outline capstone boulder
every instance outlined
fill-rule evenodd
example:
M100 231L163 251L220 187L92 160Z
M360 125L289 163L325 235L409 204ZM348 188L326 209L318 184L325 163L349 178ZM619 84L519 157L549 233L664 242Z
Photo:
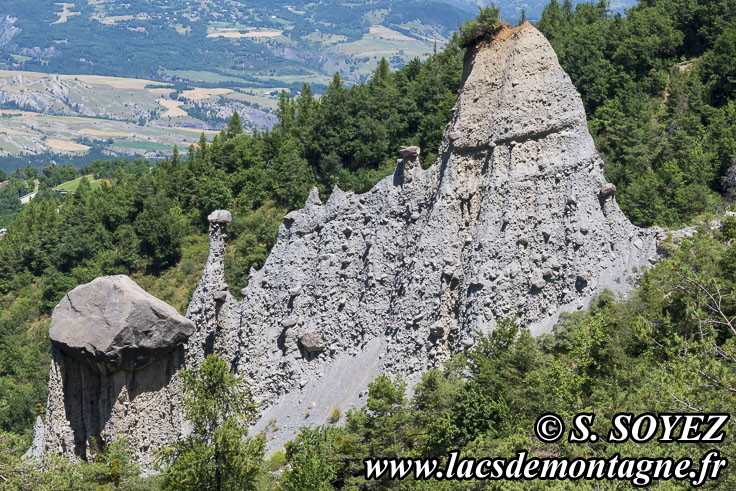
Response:
M183 344L194 331L195 324L181 315L171 306L147 293L126 275L99 277L88 284L78 286L66 295L54 310L51 321L50 334L52 343L64 353L88 364L100 374L110 374L120 370L135 370L145 367L158 356L169 352Z

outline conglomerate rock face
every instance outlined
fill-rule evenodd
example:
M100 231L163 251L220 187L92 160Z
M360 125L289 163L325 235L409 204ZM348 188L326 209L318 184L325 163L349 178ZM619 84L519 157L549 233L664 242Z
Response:
M66 456L72 460L92 458L97 447L121 438L127 438L138 462L146 468L153 468L156 450L172 444L182 436L185 425L180 403L181 385L179 370L184 367L184 353L181 347L157 358L144 368L134 371L120 370L108 375L102 375L87 364L64 354L56 347L51 348L52 361L49 379L45 426L40 432L35 428L34 443L26 457L37 457L42 451ZM43 444L36 444L40 433Z
M603 163L588 132L582 101L545 38L528 23L518 28L502 30L495 39L468 52L465 65L464 83L435 164L424 171L418 163L419 148L404 148L395 173L361 196L335 189L324 205L315 188L302 209L286 215L271 255L261 271L252 271L241 301L235 300L224 281L226 227L233 217L222 209L210 215L210 256L186 315L196 326L184 346L137 370L121 370L102 376L78 357L67 357L54 346L45 432L45 450L81 456L90 435L112 438L117 431L130 434L140 462L150 462L152 444L164 445L186 432L179 405L177 368L198 366L209 352L221 354L250 384L263 410L254 431L267 430L271 450L291 439L301 425L327 423L332 406L344 411L362 404L368 383L381 373L402 374L414 383L425 369L440 366L454 353L474 346L479 332L491 332L500 318L515 316L536 334L550 330L561 312L581 308L604 287L625 294L641 268L655 260L659 230L640 230L629 223L615 203L615 187L604 180Z
M287 214L269 259L260 271L253 271L241 303L221 294L222 268L210 263L188 312L197 324L199 343L190 342L188 356L200 358L205 351L220 352L249 380L265 411L256 430L275 418L280 431L270 434L272 448L289 439L300 425L326 422L331 405L344 410L360 403L368 383L381 373L401 373L413 380L428 367L438 367L454 353L474 345L478 332L490 332L499 318L515 315L536 334L550 330L560 312L583 308L597 291L606 288L622 293L629 289L636 272L655 258L658 230L643 230L631 225L615 203L615 187L605 181L602 162L589 135L582 101L546 39L528 23L518 28L506 30L468 54L465 65L464 84L435 165L424 171L417 162L418 149L404 151L395 173L361 196L335 189L324 205L314 189L304 209ZM303 418L310 405L310 419Z

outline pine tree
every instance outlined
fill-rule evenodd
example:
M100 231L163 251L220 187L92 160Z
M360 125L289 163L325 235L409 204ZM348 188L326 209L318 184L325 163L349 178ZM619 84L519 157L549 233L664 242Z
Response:
M247 438L247 425L252 422L256 414L257 407L244 380L230 372L227 362L217 355L209 355L198 369L191 368L182 372L183 387L184 391L182 399L185 416L192 426L192 434L159 453L159 463L164 466L164 489L179 490L213 489L217 491L228 490L255 490L264 454L265 443L262 437Z
M177 145L175 145L173 151L171 161L171 166L174 168L178 168L181 162L181 160L179 152Z
M239 135L243 132L243 128L241 120L239 115L237 111L235 111L232 116L228 124L227 137L229 139L233 138Z
M384 83L387 81L390 74L390 71L388 63L385 57L382 57L376 70L375 70L372 82L377 83Z
M293 129L295 122L295 106L293 101L289 94L284 90L281 90L278 106L278 116L281 128L287 131L289 131Z
M521 11L521 13L518 23L519 27L527 21L526 14L526 9L522 8Z
M207 139L205 134L203 130L200 137L197 148L197 157L200 161L204 162L206 158L207 154Z
M554 40L555 41L562 36L562 10L558 0L551 0L543 9L540 21L537 23L537 27L547 38L554 47L555 45Z

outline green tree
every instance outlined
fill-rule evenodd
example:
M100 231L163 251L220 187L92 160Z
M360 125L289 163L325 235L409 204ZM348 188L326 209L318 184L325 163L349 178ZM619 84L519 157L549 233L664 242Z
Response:
M527 20L526 13L526 9L522 8L518 23L519 26L523 25Z
M368 393L368 399L365 406L359 410L351 410L347 415L346 429L348 433L345 445L351 449L352 468L351 473L356 474L360 472L363 460L367 458L390 458L401 457L407 448L412 448L409 435L411 419L406 397L406 382L399 374L393 380L386 375L381 375L373 382L369 384Z
M231 139L239 135L243 132L243 128L241 120L239 115L236 110L231 117L228 124L227 137Z
M196 196L196 206L200 211L203 224L206 216L214 210L227 208L232 198L232 192L225 175L223 171L219 170L205 176L200 179Z
M484 38L492 37L494 35L501 24L499 16L501 10L492 3L485 7L479 7L479 14L472 20L466 21L464 25L460 26L460 46L464 48L472 47L476 43Z
M280 147L273 164L274 179L273 184L273 192L279 203L291 209L303 206L312 186L316 184L314 174L307 161L301 155L298 141L294 139L288 139Z
M42 301L40 307L43 312L50 313L61 299L70 291L77 286L76 280L69 275L61 273L50 267L45 273L42 297Z
M140 240L141 250L151 261L151 267L155 270L163 269L175 263L180 256L182 239L185 231L183 222L180 214L169 199L158 197L152 197L145 202L143 211L138 215L134 223L134 229Z
M197 151L196 156L198 161L203 162L206 160L207 152L207 140L206 135L203 131L200 135L200 139L197 145Z
M707 52L704 56L700 68L703 78L706 83L711 101L716 105L720 106L734 98L734 91L736 87L736 61L733 55L736 50L736 23L731 23L719 35L712 50Z
M227 362L217 355L208 355L198 370L194 368L182 371L183 391L182 401L185 416L192 426L191 434L159 453L159 462L163 467L164 478L163 489L182 490L214 489L218 491L229 490L255 490L264 457L265 442L262 436L247 438L247 425L253 422L257 407L244 380L230 372Z
M287 444L286 458L291 467L283 474L280 484L285 491L300 491L304 490L329 491L335 489L331 483L339 476L339 465L336 457L337 453L339 428L331 427L323 427L313 428L302 427L297 437Z
M563 20L561 7L558 0L551 0L543 9L540 20L537 24L537 28L541 31L554 46L556 41L562 36L562 24Z
M280 124L283 129L290 131L294 127L296 116L296 108L293 100L285 90L281 90L278 106L278 115Z
M172 167L178 167L181 163L181 159L179 151L177 145L175 145L173 150L172 157L170 162Z

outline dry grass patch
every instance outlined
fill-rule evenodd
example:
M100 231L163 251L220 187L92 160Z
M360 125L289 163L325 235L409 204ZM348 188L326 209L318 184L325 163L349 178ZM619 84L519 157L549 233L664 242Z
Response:
M130 137L135 136L131 133L118 131L107 131L92 129L84 128L86 129L79 130L79 133L85 135L93 136L116 137Z
M145 89L150 93L160 95L168 95L175 91L171 88L147 88L149 89Z
M122 15L120 16L109 16L104 18L98 19L101 24L108 25L114 25L118 22L133 20L135 16L129 15Z
M208 30L207 37L212 38L218 37L229 38L273 38L281 36L284 32L282 30L270 29L247 29L245 30L233 28L212 28Z
M6 116L17 117L37 117L41 115L35 112L15 110L9 109L4 110L0 110L0 115Z
M25 132L9 128L4 127L0 127L0 134L15 135L20 136L24 136L28 134Z
M203 132L207 135L211 135L213 136L218 134L221 132L214 130L205 130L193 128L179 127L173 127L173 130L174 129L191 133L201 134Z
M59 17L55 22L51 23L51 25L64 23L68 21L68 18L76 15L80 15L80 11L71 11L70 9L76 5L73 3L57 3L53 4L62 7L62 11L56 13Z
M88 151L91 147L84 145L71 141L56 139L48 139L45 143L50 149L63 152L84 152Z
M67 81L79 81L93 85L106 85L116 89L128 89L143 90L150 85L162 85L162 83L143 79L127 78L106 76L90 75L69 75L53 74L37 72L17 70L0 70L0 78L17 77L22 77L44 79L52 79L56 78ZM152 91L157 89L148 89Z
M416 39L407 36L399 32L383 26L378 25L370 26L370 33L364 37L369 38L389 40L400 41L416 41Z
M283 34L283 30L259 30L257 31L250 31L245 33L240 37L251 38L273 38L281 36Z
M230 89L220 88L194 88L196 89L186 90L181 93L181 97L191 100L199 100L208 98L212 96L216 96L225 95L234 92Z
M66 80L77 80L94 85L106 85L118 89L127 89L144 90L148 85L159 84L159 82L141 79L127 78L114 77L91 75L60 75L59 77Z
M162 114L162 117L183 117L188 115L180 106L184 103L178 100L164 99L159 99L158 101L160 105L166 108L168 110Z

